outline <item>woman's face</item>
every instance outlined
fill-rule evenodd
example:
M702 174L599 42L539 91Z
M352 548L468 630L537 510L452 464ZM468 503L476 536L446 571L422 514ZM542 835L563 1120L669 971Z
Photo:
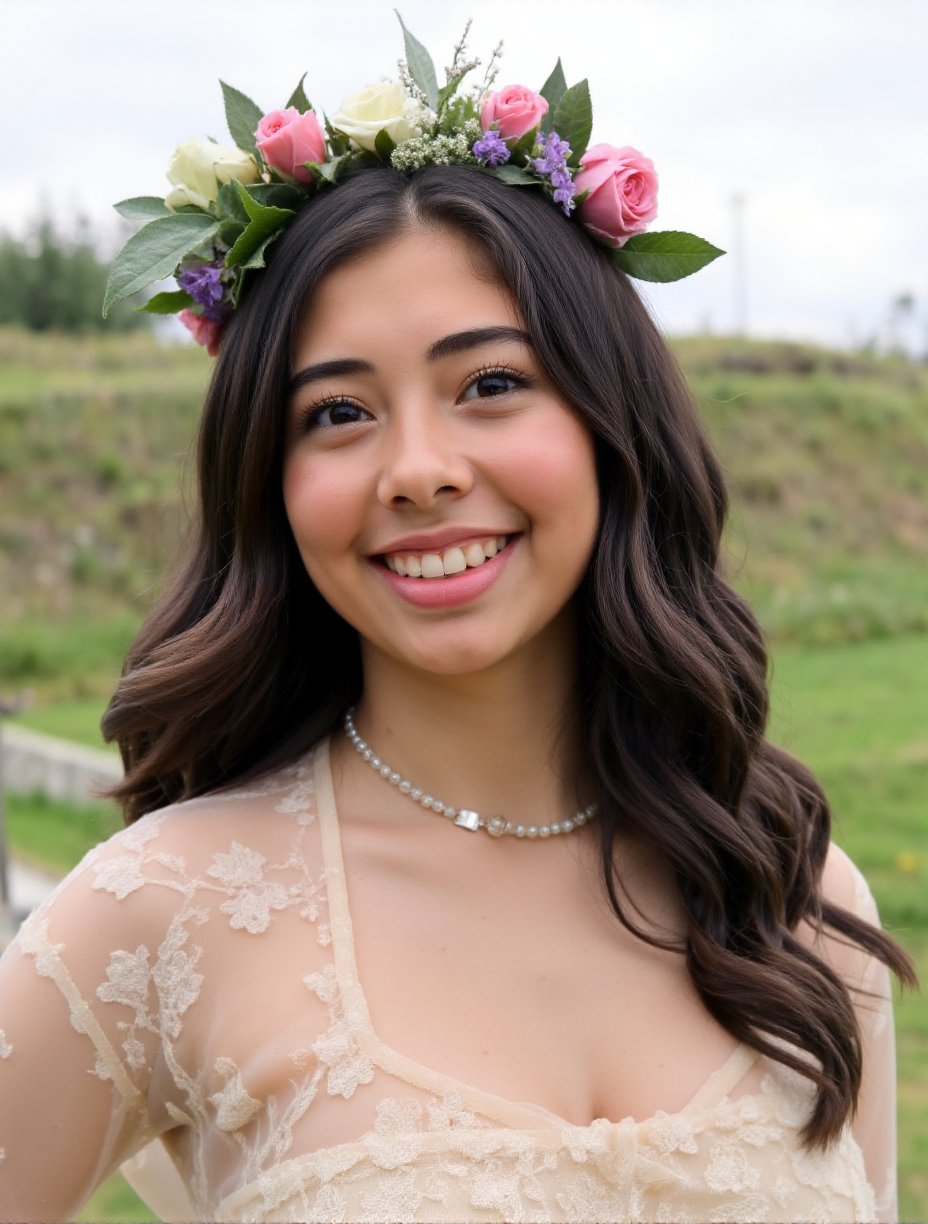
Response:
M566 608L588 564L599 522L593 439L544 375L509 293L494 280L465 241L449 231L424 229L411 232L324 277L297 332L283 477L286 513L308 574L328 603L361 634L362 642L411 667L448 675L486 670L519 652L561 639Z

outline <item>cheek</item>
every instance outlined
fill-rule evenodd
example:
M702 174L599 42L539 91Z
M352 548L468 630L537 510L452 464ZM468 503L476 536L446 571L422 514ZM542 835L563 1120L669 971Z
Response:
M326 552L341 551L352 539L357 529L359 494L347 471L343 471L339 465L313 463L298 456L285 461L283 475L283 497L286 513L297 544L307 564L312 556L324 556Z
M595 535L599 516L599 501L593 441L583 426L572 417L559 417L536 429L529 440L513 453L507 465L513 486L520 489L523 503L538 519L554 523L559 530L577 534L577 543L586 542Z

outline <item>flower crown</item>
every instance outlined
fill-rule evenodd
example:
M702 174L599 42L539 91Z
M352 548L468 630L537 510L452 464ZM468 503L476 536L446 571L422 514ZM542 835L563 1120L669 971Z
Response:
M633 148L600 144L590 147L592 108L586 79L568 88L560 61L538 93L517 84L494 90L502 44L494 49L481 84L461 92L462 82L481 62L466 55L467 26L440 87L431 56L401 21L406 57L399 61L399 80L375 85L344 101L336 113L320 122L300 82L283 108L265 113L245 95L221 81L232 148L209 140L191 139L175 150L166 175L174 187L165 199L135 196L114 206L124 218L146 222L118 253L110 273L103 310L172 274L180 288L153 296L139 309L155 314L176 314L213 356L250 275L265 266L265 252L313 195L334 185L352 163L384 163L404 172L430 165L474 163L513 187L542 189L568 218L574 216L605 247L625 274L647 281L672 282L700 269L724 252L694 235L677 231L644 233L656 215L657 178L652 161Z

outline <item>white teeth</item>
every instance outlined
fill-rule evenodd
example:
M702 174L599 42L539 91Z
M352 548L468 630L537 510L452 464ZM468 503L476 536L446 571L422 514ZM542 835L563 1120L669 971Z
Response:
M424 554L421 559L421 576L424 578L440 578L444 576L444 571L441 556L438 554Z
M443 570L445 575L449 575L463 572L467 567L467 563L465 559L464 553L460 547L453 547L448 549L443 553L442 558Z
M468 567L475 568L497 555L507 544L509 537L504 535L466 544L465 546L453 546L440 553L410 554L402 555L395 553L384 556L384 562L391 571L401 576L416 578L436 579L464 572Z

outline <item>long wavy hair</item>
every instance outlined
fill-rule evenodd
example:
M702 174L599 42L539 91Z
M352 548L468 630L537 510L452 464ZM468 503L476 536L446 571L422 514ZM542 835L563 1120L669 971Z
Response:
M764 738L768 710L767 655L755 617L721 574L719 551L727 504L723 477L678 369L633 288L596 243L534 191L513 189L474 167L455 166L402 175L386 167L365 169L308 205L269 254L268 265L229 324L209 388L198 444L199 507L187 558L136 638L102 724L106 739L119 741L127 775L115 791L127 819L286 763L338 728L344 711L361 693L358 635L323 600L307 576L292 537L282 501L282 453L294 331L322 277L414 226L446 227L462 234L493 266L515 301L546 373L595 438L601 507L598 544L577 596L579 610L581 721L600 808L602 874L615 915L642 939L680 951L706 1008L730 1034L815 1081L816 1100L803 1135L808 1145L832 1140L854 1109L861 1079L861 1039L849 993L838 975L796 936L801 921L824 927L877 957L908 983L915 979L910 961L887 935L822 898L821 880L831 824L827 801L811 773ZM669 946L640 930L621 899L613 851L618 829L632 829L672 865L686 916L685 942Z

